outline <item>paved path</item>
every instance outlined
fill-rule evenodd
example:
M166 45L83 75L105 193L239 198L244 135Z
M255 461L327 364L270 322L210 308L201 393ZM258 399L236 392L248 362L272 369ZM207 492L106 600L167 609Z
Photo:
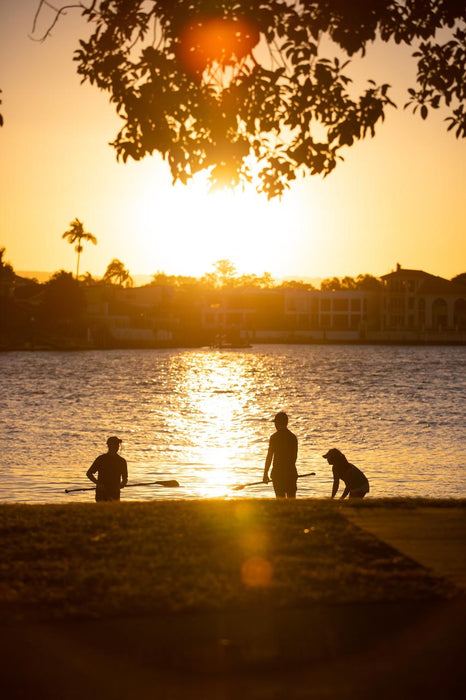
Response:
M466 590L466 509L459 507L420 507L411 509L377 508L363 508L345 509L345 514L353 523L369 532L427 568L432 569L436 574L448 579L457 586Z

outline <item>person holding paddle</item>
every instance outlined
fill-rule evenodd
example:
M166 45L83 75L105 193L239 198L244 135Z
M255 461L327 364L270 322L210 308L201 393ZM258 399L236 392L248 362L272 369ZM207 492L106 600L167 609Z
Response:
M288 418L287 414L283 412L278 412L273 420L277 431L271 435L264 468L263 483L269 483L269 470L273 460L273 467L270 475L274 489L277 498L295 498L297 490L297 481L298 475L296 467L296 462L298 450L298 444L297 437L287 428L288 422Z
M97 502L104 501L120 501L120 490L126 486L128 478L127 461L118 454L122 440L115 436L107 438L108 452L98 456L88 470L86 475L92 482L96 484L95 499ZM97 479L95 475L97 472Z

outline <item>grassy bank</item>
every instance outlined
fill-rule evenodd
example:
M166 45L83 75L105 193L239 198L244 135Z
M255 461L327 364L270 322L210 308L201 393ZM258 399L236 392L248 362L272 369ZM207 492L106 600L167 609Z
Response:
M346 516L348 509L388 507L394 519L398 508L417 508L427 502L419 500L371 500L358 504L303 499L292 502L253 499L233 501L161 501L145 503L47 505L0 505L0 533L3 544L0 572L0 613L2 621L22 620L29 621L138 614L309 607L317 603L351 603L417 601L455 597L455 588L352 523ZM466 505L465 501L429 501L429 507L444 508Z

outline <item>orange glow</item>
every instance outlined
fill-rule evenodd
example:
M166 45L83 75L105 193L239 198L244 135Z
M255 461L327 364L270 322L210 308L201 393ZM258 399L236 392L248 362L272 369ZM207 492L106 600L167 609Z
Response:
M267 270L275 279L318 278L369 273L382 276L400 262L403 267L421 269L448 278L462 272L466 255L464 191L466 179L465 144L446 131L443 110L434 111L425 121L401 108L406 101L406 89L413 86L416 72L411 46L371 43L367 48L367 62L352 61L347 74L363 86L367 77L393 85L393 97L401 109L390 111L374 138L356 144L345 153L345 159L328 178L298 178L280 202L255 193L253 186L209 195L210 179L202 172L186 187L179 183L172 187L168 165L159 154L141 161L117 162L113 149L108 145L122 125L104 92L80 81L72 55L88 24L72 11L56 25L52 37L43 44L29 40L37 0L4 0L0 36L3 71L0 111L6 120L0 131L2 153L0 226L7 259L17 271L52 271L76 269L76 253L61 237L71 219L77 217L98 237L98 245L86 247L81 271L102 277L111 258L120 258L133 277L163 272L176 275L204 275L218 259L231 259L239 273L262 275ZM248 56L236 65L211 69L210 85L221 87ZM249 41L254 56L260 61L262 48L253 29ZM185 34L182 51L190 51Z
M244 19L232 19L218 18L204 19L189 22L181 31L179 38L178 59L185 70L196 75L201 75L207 67L216 62L223 67L227 65L233 65L249 54L254 46L259 42L259 33L254 24Z
M268 586L270 583L273 571L271 564L265 559L259 556L255 556L248 559L243 563L241 572L242 576L242 581L247 585L253 587L261 587Z
M268 542L266 534L260 530L254 529L251 531L246 531L243 535L241 543L244 551L254 552L263 551L265 550Z
M212 497L216 498L225 496L228 492L228 485L231 480L230 471L226 468L211 468L209 467L204 470L204 480L205 484L202 490L202 497ZM228 452L215 448L211 450L206 449L205 453L207 458L207 464L222 464L227 463L229 456Z
M247 523L253 519L255 515L255 510L252 504L245 502L237 503L234 513L235 516L238 521L241 522Z

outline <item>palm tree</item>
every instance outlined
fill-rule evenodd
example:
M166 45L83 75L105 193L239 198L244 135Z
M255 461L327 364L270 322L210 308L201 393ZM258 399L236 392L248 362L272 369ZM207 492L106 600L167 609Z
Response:
M133 285L133 280L130 275L129 271L124 268L124 264L118 259L113 259L109 264L104 275L104 281L112 283L114 280L119 286L132 287Z
M89 241L96 245L97 243L97 238L91 233L85 231L83 223L76 217L70 224L71 228L62 235L62 238L67 240L71 244L77 243L75 250L77 254L77 263L76 278L78 281L79 275L79 268L80 256L83 250L82 241Z

